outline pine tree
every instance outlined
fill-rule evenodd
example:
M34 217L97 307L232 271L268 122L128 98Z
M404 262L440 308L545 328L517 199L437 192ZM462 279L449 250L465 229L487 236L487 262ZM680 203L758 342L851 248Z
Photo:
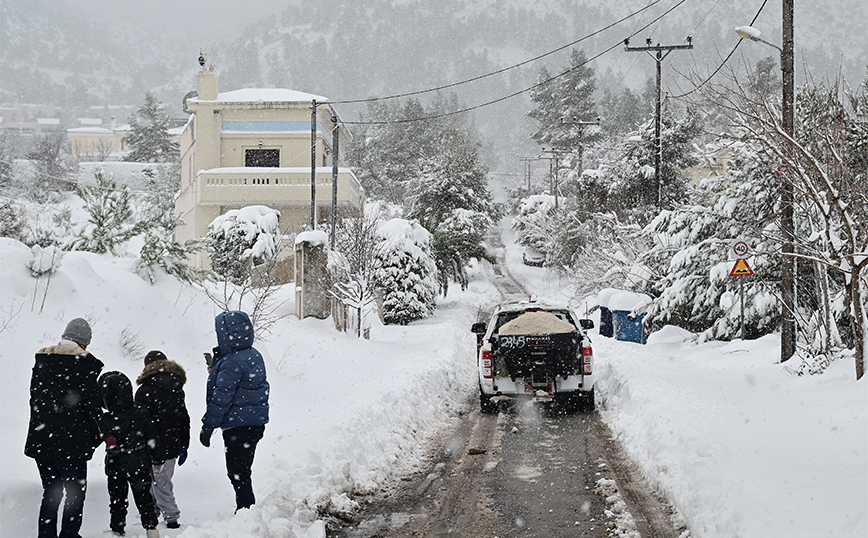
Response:
M125 186L120 187L114 180L102 170L98 169L93 173L97 184L80 186L75 190L84 202L84 207L88 214L88 223L71 245L72 249L94 252L99 254L116 253L118 247L143 231L147 225L146 221L135 222L133 218L132 194L129 188Z
M400 219L391 219L380 227L377 232L380 239L375 258L375 266L374 277L377 284L383 291L383 317L386 323L405 325L413 321L433 315L437 290L436 267L430 253L431 234L417 222Z
M146 92L144 104L129 119L131 130L124 138L124 143L133 148L124 159L125 161L140 162L172 162L179 158L179 144L172 140L169 133L170 123L170 118L164 111L164 107L151 92Z
M486 168L479 160L478 145L469 140L463 132L453 126L441 134L440 152L422 163L420 175L410 185L408 217L417 220L434 235L433 251L439 273L438 278L442 294L447 294L449 281L456 281L465 289L467 282L466 268L471 259L489 259L482 244L488 230L500 217L500 210L493 202L487 183Z
M531 101L537 106L527 114L538 122L539 128L532 136L539 144L565 150L578 151L583 146L597 139L599 134L586 132L585 128L575 122L591 122L597 119L597 111L594 97L596 82L593 69L587 66L588 61L583 51L572 49L568 67L556 77L551 77L545 68L541 69L538 80L541 85L531 93Z

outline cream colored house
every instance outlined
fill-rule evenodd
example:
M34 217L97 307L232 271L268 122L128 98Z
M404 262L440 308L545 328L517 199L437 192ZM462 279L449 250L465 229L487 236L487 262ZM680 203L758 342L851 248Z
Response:
M218 73L211 68L200 70L198 77L198 95L187 100L186 104L191 114L180 140L181 172L181 191L175 203L175 213L184 223L176 229L176 241L181 242L204 239L209 224L218 216L230 210L252 205L264 205L280 211L280 227L284 234L296 234L312 221L312 157L316 162L315 213L319 228L331 213L332 195L333 130L335 120L340 126L340 120L327 98L286 89L245 89L220 93ZM337 189L338 215L360 210L364 202L364 189L350 169L342 167L338 169ZM312 151L312 104L314 100L318 103L314 153ZM208 267L207 252L201 250L193 261L196 267ZM340 127L339 150L349 141L348 129Z

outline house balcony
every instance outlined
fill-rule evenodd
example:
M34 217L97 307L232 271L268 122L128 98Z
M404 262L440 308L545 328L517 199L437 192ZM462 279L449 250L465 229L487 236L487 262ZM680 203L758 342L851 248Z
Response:
M200 171L197 177L197 203L201 205L237 206L254 205L265 205L279 209L290 206L303 205L309 206L311 201L311 169L301 167L281 168L229 167ZM364 202L364 190L357 178L349 168L339 168L337 180L337 200L339 205L361 209ZM330 205L332 198L332 167L318 167L316 171L316 200L318 206Z

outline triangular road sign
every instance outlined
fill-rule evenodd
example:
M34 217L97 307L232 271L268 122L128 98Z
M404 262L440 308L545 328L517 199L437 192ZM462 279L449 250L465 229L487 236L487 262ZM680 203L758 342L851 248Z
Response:
M735 263L729 275L730 277L747 276L754 276L755 274L753 270L750 267L746 259L738 259Z

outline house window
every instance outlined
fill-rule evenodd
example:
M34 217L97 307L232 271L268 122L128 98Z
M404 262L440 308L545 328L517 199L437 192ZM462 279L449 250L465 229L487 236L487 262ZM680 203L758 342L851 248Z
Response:
M275 168L279 167L279 149L247 149L245 152L245 167L268 167Z

